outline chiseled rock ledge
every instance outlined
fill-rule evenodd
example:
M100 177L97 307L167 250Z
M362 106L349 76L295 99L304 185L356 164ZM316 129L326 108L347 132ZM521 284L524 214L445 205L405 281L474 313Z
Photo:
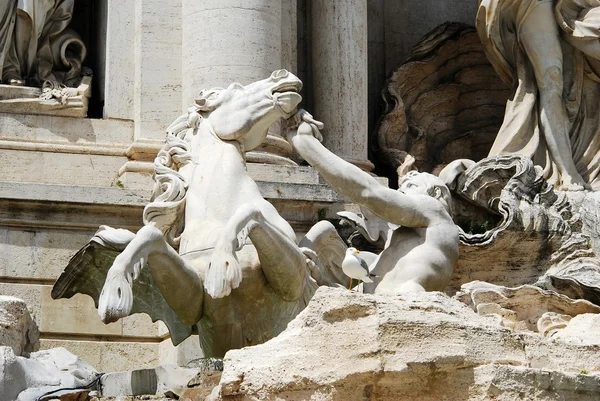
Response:
M393 297L380 296L322 287L317 292L308 307L277 337L264 344L228 352L224 362L224 370L220 384L213 392L212 400L379 400L486 400L491 398L505 400L553 400L558 399L581 400L598 400L600 395L600 347L596 345L578 346L561 340L559 335L548 339L536 333L520 332L499 326L495 318L478 315L464 304L441 293L416 293Z

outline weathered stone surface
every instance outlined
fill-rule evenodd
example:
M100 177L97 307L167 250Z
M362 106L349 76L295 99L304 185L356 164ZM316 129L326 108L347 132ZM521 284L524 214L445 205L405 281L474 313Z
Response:
M566 193L569 202L574 210L580 217L582 224L582 233L589 237L591 247L597 255L600 253L600 230L597 228L600 227L600 191L570 191Z
M514 329L538 332L547 335L556 333L557 323L561 324L561 328L565 326L571 318L584 314L589 314L600 317L600 307L585 300L574 300L562 295L530 285L525 285L514 288L508 288L478 281L464 284L454 298L463 302L481 315L494 315L498 317L501 325Z
M446 23L429 32L412 50L406 61L392 73L383 92L386 110L378 131L379 155L383 162L395 170L401 162L400 152L405 151L414 156L419 171L431 172L455 159L464 158L479 160L487 155L502 121L508 89L497 77L485 55L480 41L474 28L464 24Z
M486 400L490 399L595 400L600 393L600 376L581 374L600 370L599 352L596 346L575 346L556 339L548 339L534 333L520 333L498 326L494 319L478 315L467 306L440 293L408 293L402 296L386 297L323 287L318 290L308 307L296 318L280 336L261 345L227 352L219 390L213 393L214 399L227 400L365 400Z
M175 397L171 397L164 395L153 396L147 395L141 396L129 396L107 397L97 396L91 397L89 401L148 401L170 401L178 398ZM197 401L202 401L201 399Z
M188 383L188 388L178 390L177 393L181 401L204 401L215 389L218 385L222 375L222 371L204 371L200 373Z
M588 313L576 316L570 320L564 329L557 331L556 336L560 336L560 340L570 344L579 345L600 346L600 339L597 334L600 333L600 315Z
M132 341L102 341L106 339L99 336L97 340L86 338L82 341L70 338L64 339L41 339L41 349L53 349L57 347L63 347L74 354L86 359L84 360L97 369L105 372L151 368L163 363L173 363L176 361L168 357L162 358L161 347L166 346L173 347L170 339L164 341L159 343L144 341L140 342Z
M571 205L565 192L556 190L543 179L543 171L538 167L534 166L530 159L519 155L508 155L487 158L471 166L447 184L455 193L453 216L454 221L462 227L460 257L449 291L456 291L463 284L470 281L479 280L509 287L532 284L548 289L553 289L574 299L583 298L600 305L600 261L592 249L589 237L583 234L580 216ZM455 161L440 173L444 177L448 171L459 171L454 168L464 161Z
M26 352L33 352L39 350L39 331L35 322L32 318L28 310L27 305L23 300L13 297L0 295L0 345L4 346L11 347L15 355L19 356Z
M33 353L27 358L16 356L9 347L0 347L0 400L8 400L27 401L48 400L56 398L62 399L57 395L53 397L45 397L44 395L57 390L70 388L88 388L94 384L98 374L92 367L62 347ZM78 391L70 394L78 397L82 392ZM64 391L65 396L70 391ZM65 398L65 400L72 400L72 398Z
M315 0L312 4L312 63L314 110L316 116L326 122L324 132L324 145L334 153L366 170L372 170L374 166L368 159L368 115L367 111L368 93L368 67L367 0Z

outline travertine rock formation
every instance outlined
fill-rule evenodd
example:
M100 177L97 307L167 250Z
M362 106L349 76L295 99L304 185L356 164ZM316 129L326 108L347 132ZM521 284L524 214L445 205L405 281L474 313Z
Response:
M406 151L415 157L419 171L431 172L455 159L466 158L477 160L486 157L502 122L506 102L509 93L507 88L498 77L484 54L482 45L473 27L457 23L446 23L431 31L414 47L406 61L394 71L387 83L383 95L387 108L378 130L379 155L384 163L395 169L402 163L401 151Z
M574 345L559 338L549 339L535 333L518 332L499 326L493 318L481 316L465 305L440 293L408 293L402 296L388 297L357 293L341 289L320 288L309 305L280 336L262 345L231 351L226 355L220 387L212 394L219 400L379 400L487 400L491 399L514 400L596 400L600 391L600 377L592 373L600 371L600 355L596 346Z
M562 295L530 285L525 285L514 288L509 288L478 281L464 284L454 298L464 302L480 315L495 316L498 320L499 324L516 330L538 332L546 336L555 335L559 329L565 328L573 318L585 314L592 314L592 316L600 316L600 307L585 300L574 300ZM593 322L587 322L582 324L598 324Z
M0 295L0 345L10 347L15 355L19 356L26 352L32 352L39 350L39 331L28 310L26 304L23 300L13 297Z

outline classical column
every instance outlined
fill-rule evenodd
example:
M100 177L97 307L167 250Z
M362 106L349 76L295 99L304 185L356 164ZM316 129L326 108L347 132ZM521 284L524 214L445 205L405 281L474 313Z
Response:
M325 128L323 133L325 146L344 159L368 171L373 170L373 165L368 159L368 70L367 54L368 50L367 27L367 0L313 0L312 9L314 110L315 117L324 122Z
M224 87L234 82L245 84L268 77L273 71L283 68L295 70L295 37L295 0L234 0L225 2L221 0L182 0L182 47L183 51L182 64L183 106L186 110L200 90L218 86ZM247 154L247 160L277 164L295 164L287 158L291 152L291 148L287 142L278 135L278 126L273 126L260 152L251 152Z

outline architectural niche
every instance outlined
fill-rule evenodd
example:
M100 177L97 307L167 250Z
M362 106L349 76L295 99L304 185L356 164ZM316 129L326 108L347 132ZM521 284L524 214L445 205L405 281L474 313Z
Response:
M72 117L86 117L91 91L91 70L82 66L88 52L80 35L70 27L75 0L48 1L4 2L0 7L0 83L0 112L67 116Z
M408 57L391 75L386 84L383 95L386 108L377 133L379 150L378 155L383 162L394 170L400 166L404 160L402 152L407 152L416 158L415 165L419 171L435 172L453 160L464 158L479 160L486 157L502 122L506 102L509 92L507 87L498 77L487 59L477 33L473 27L459 23L446 23L431 31L413 48Z

